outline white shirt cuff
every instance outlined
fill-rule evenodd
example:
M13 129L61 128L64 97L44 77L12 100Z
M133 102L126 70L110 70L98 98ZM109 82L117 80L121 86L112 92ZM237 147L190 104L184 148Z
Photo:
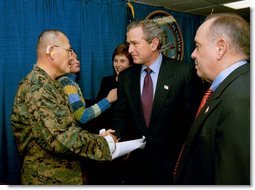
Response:
M113 139L110 135L108 135L104 137L106 140L108 144L111 154L116 150L116 145Z

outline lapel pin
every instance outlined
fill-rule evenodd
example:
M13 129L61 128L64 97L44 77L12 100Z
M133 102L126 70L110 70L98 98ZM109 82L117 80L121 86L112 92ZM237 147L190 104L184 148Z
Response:
M164 89L167 90L169 90L169 87L166 85L164 85Z
M209 106L208 106L205 111L206 114L209 110Z

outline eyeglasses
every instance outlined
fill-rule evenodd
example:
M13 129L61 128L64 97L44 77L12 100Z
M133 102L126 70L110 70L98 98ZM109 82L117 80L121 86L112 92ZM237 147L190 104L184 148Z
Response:
M65 49L68 53L72 54L74 51L72 48L66 48L56 45L52 46L55 47L57 47Z

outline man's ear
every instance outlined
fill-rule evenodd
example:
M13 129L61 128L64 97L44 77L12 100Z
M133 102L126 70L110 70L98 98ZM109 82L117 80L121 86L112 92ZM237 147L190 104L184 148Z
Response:
M53 58L54 54L53 49L55 49L51 46L47 46L46 50L46 54L50 56L51 60L54 60L54 56Z
M47 56L48 55L52 52L53 48L52 46L47 46L46 51Z
M158 38L154 38L151 43L152 50L154 51L158 48L159 44L159 39Z
M217 57L220 59L223 57L227 49L227 43L224 38L222 38L218 40L217 45Z

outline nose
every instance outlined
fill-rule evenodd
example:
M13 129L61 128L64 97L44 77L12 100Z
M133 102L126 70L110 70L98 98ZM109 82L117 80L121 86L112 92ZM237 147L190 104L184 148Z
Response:
M191 55L191 58L194 59L196 58L195 53L196 55L196 49L194 49Z
M131 44L129 44L128 52L131 53L132 53L133 49L133 45Z
M115 61L115 64L117 67L120 66L120 61Z

